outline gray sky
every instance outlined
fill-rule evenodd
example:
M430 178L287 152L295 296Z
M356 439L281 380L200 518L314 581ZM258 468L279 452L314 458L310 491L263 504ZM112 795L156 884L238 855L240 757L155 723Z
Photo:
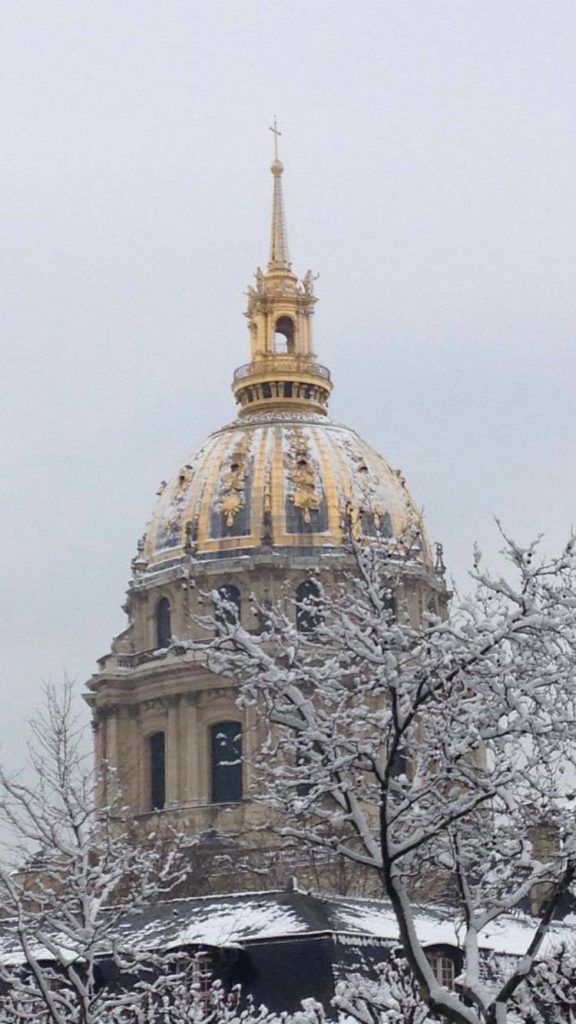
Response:
M120 608L135 546L153 506L157 486L215 429L235 415L229 385L233 369L248 357L243 291L268 253L272 115L279 117L290 245L295 269L319 271L315 348L335 379L332 415L354 427L404 473L455 578L463 582L475 539L490 559L499 550L494 514L522 541L543 530L550 551L565 540L575 518L574 427L576 285L576 6L573 0L228 0L5 0L0 5L0 44L2 260L1 342L2 694L0 753L12 762L22 756L23 719L38 702L42 678L87 677L125 621Z

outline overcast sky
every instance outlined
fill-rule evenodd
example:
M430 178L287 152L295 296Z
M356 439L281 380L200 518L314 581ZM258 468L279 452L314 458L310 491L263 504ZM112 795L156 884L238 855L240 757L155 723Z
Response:
M13 762L22 756L24 718L38 702L42 678L87 677L125 621L121 608L131 557L153 506L159 481L171 475L211 431L234 417L230 374L248 356L244 290L268 255L272 116L279 118L291 256L297 272L319 271L315 340L318 356L334 373L333 417L354 427L404 473L456 580L464 582L474 540L491 562L499 547L494 514L522 541L543 530L549 551L564 542L576 517L574 458L576 274L576 5L573 0L188 0L4 0L0 4L0 58L2 205L1 331L2 703L0 755Z

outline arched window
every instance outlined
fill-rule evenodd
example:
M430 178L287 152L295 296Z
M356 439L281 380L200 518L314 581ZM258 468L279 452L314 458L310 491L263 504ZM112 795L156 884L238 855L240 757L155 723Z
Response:
M294 350L294 322L289 316L283 316L276 320L274 338L274 352L278 354L292 354Z
M150 805L152 810L161 809L165 806L166 799L165 784L165 736L164 732L157 732L149 737L150 788Z
M384 593L383 600L385 617L388 624L395 623L397 616L396 598L392 590L388 588Z
M212 803L234 803L242 800L242 728L240 723L232 721L224 721L216 724L211 728Z
M321 600L319 588L315 582L311 580L306 580L296 589L296 626L298 631L308 633L312 632L317 628L321 621L322 616L321 609Z
M156 608L156 638L158 647L166 647L170 644L172 635L171 624L171 608L168 598L162 597L158 602Z
M218 593L221 603L217 604L215 615L216 622L218 626L223 626L227 624L233 625L238 624L241 620L241 594L239 588L232 584L228 584L218 588Z

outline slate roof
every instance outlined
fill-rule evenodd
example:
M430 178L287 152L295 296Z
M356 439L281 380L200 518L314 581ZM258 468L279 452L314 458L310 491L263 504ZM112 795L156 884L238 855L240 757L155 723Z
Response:
M389 902L374 899L336 896L323 896L292 890L245 893L168 900L128 912L122 924L126 945L141 949L154 948L173 949L190 946L235 947L323 935L330 935L345 940L354 937L357 942L379 940L388 943L398 942L398 929ZM481 948L499 953L521 955L529 943L534 923L527 915L518 914L489 928L482 936ZM449 911L439 906L424 905L416 908L416 931L425 945L442 944L459 945ZM0 919L0 959L19 959L12 918ZM547 942L576 941L576 915L571 913L562 921L554 924Z
M223 945L243 945L254 941L277 940L297 935L325 934L362 936L398 941L398 929L390 904L386 901L364 898L316 895L294 890L245 893L173 900L147 908L137 915L130 915L127 924L138 944L173 946L192 944ZM534 922L528 915L518 914L488 928L482 936L482 946L493 951L521 955L529 943ZM458 945L458 939L448 911L440 906L420 905L415 912L417 934L424 943ZM570 915L551 928L552 940L576 939L576 915Z

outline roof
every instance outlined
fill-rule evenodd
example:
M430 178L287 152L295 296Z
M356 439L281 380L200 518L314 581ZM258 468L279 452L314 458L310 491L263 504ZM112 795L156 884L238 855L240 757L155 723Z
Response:
M319 415L276 411L245 417L214 433L159 492L159 499L146 533L141 571L146 576L192 553L199 561L253 553L265 546L267 551L333 551L343 546L342 523L347 508L362 535L382 534L405 545L410 534L411 552L427 567L433 566L430 546L417 509L402 476L352 430Z
M367 898L315 895L294 890L235 894L170 901L145 910L136 922L136 929L142 940L154 944L158 941L173 946L190 944L229 945L282 939L329 932L339 936L362 936L398 942L398 928L391 905L386 901ZM527 915L519 914L493 925L481 934L481 944L484 949L519 955L524 953L532 934L535 922ZM449 908L430 905L419 905L415 910L416 931L423 944L443 944L460 945ZM576 915L552 926L551 941L576 937Z
M398 942L398 930L392 909L387 901L364 898L315 895L294 890L245 893L168 900L127 913L122 926L127 945L141 949L152 948L175 949L190 946L209 946L226 947L308 939L320 935L331 935L343 941L361 944L367 942ZM519 914L493 925L481 935L481 948L487 951L522 956L530 941L535 922L526 915ZM448 908L430 905L417 907L415 911L416 931L424 945L460 945ZM18 960L19 947L15 938L12 919L0 920L0 959ZM576 915L572 914L553 925L544 947L576 938Z

